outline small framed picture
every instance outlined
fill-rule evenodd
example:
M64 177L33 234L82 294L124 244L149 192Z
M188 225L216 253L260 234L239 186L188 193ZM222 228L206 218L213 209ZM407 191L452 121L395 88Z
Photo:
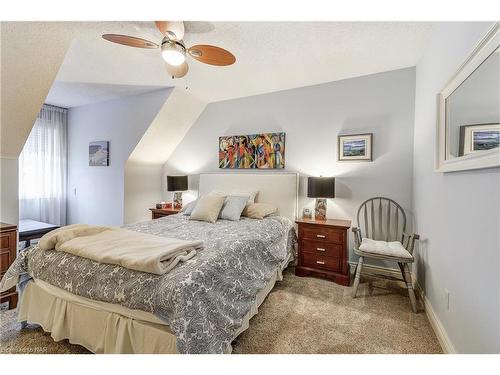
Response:
M500 147L500 124L493 123L491 124L482 124L466 125L460 126L459 152L459 156L462 156L478 152L492 149Z
M308 208L304 208L303 211L303 218L306 219L312 219L312 211Z
M343 135L338 135L338 161L372 161L372 145L373 133L367 133L365 134Z
M109 166L109 141L95 141L89 143L89 166Z

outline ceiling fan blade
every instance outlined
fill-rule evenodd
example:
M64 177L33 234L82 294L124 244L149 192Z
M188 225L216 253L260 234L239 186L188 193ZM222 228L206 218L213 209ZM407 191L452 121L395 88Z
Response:
M155 43L141 38L130 36L118 34L102 34L102 38L108 41L128 46L140 48L154 49L159 47L159 45Z
M162 34L172 40L179 41L183 39L184 35L184 21L155 21L155 25Z
M166 65L166 69L169 74L172 78L180 78L185 76L189 70L188 65L186 61L183 61L185 62L177 66L169 65L168 63L164 65Z
M191 56L197 60L203 63L219 66L223 66L232 65L236 60L234 55L228 51L222 48L211 45L197 45L190 47L188 51Z

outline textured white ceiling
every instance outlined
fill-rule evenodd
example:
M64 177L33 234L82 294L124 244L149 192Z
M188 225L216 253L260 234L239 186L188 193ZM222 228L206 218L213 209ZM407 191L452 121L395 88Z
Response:
M5 157L11 157L15 158L19 155L35 121L37 115L65 57L66 52L75 35L80 35L88 30L85 24L60 22L0 22L1 38L0 50L1 54L1 117L0 156Z
M100 102L130 95L137 95L161 89L163 89L156 86L129 85L71 82L55 81L51 88L47 97L45 103L67 108L85 105Z
M187 46L198 44L213 44L230 50L236 57L237 63L228 67L215 67L203 64L189 58L190 71L184 79L172 80L166 72L158 50L146 50L117 45L103 40L100 36L104 32L122 33L141 37L158 42L162 39L152 22L90 22L87 29L73 41L57 77L57 81L146 86L170 86L187 87L190 93L203 100L209 102L259 94L326 82L412 66L416 65L432 29L431 23L382 22L189 22L184 40Z

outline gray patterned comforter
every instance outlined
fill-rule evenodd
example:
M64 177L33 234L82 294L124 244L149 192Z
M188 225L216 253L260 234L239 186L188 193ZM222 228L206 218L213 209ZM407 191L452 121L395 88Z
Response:
M214 224L188 220L188 217L179 214L126 226L127 229L162 236L189 240L202 239L206 247L189 261L180 264L166 275L156 275L127 269L119 266L99 263L63 252L53 251L42 251L36 245L21 253L2 280L27 274L70 292L90 299L119 304L131 309L137 309L152 313L166 322L177 337L177 347L180 353L223 353L234 338L258 293L293 249L296 239L292 223L289 219L278 216L257 220L244 218L238 222L219 220Z

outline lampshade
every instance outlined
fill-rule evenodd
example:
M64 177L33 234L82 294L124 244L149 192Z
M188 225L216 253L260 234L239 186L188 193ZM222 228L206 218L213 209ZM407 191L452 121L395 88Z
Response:
M308 182L307 197L314 198L335 198L335 177L308 177Z
M188 189L188 177L186 176L167 176L167 190L170 191L184 191Z

